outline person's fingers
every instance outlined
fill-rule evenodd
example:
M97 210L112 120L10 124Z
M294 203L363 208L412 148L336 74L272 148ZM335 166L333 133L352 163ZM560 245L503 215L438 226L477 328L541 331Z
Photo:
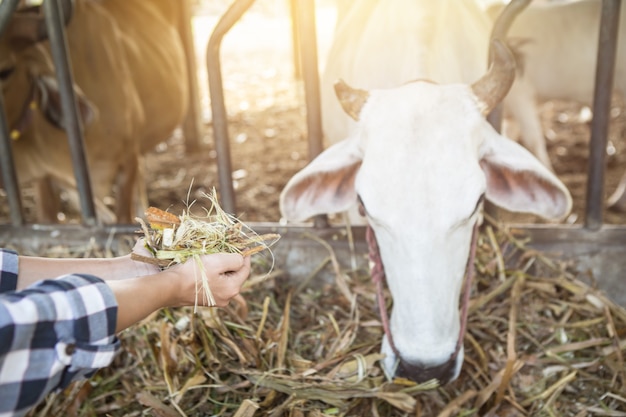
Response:
M243 283L248 277L250 273L250 257L249 256L242 258L243 262L240 268L235 270L231 270L227 271L222 275L240 287Z
M232 298L238 295L244 282L248 278L251 268L251 261L249 256L245 257L239 254L232 254L221 253L205 255L200 258L208 281L207 283L215 301L211 306L225 307ZM177 305L193 305L196 301L198 286L199 272L197 263L189 261L176 265L165 271L176 274L184 284L177 287L178 299ZM206 306L203 296L198 296L197 302Z
M211 255L206 259L209 265L205 265L222 273L240 270L245 264L244 258L241 254L219 253L221 254Z
M146 248L146 244L144 238L139 238L135 244L132 249L132 252L141 255L149 257L153 257L152 253Z
M154 263L151 263L150 260L153 260L154 256L147 248L144 238L139 238L133 247L131 251L131 259L135 260L132 267L135 275L138 276L149 275L160 272L160 268ZM132 257L134 255L140 255L138 256L146 259L144 260L139 260Z
M220 293L221 298L224 299L222 303L217 302L219 306L226 306L230 300L238 295L244 282L248 277L250 273L250 256L240 259L241 263L239 264L239 268L235 270L231 269L218 274L210 284L211 288Z

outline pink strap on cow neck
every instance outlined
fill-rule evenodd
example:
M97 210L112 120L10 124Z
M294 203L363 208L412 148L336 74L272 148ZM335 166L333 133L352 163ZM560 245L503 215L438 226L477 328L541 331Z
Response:
M369 253L369 257L371 264L371 276L373 281L376 285L377 300L384 332L387 338L391 348L398 358L400 357L391 335L388 316L383 291L383 286L385 279L385 274L384 269L380 255L377 240L372 228L369 224L366 230L366 238L368 245Z
M371 262L371 275L372 279L376 285L377 300L384 332L387 337L390 347L398 359L401 357L396 347L390 330L388 313L386 307L383 291L383 285L386 278L376 238L372 228L368 225L366 229L366 239L368 243L369 254L369 258ZM467 321L471 288L474 275L474 263L477 243L478 227L478 223L473 228L469 255L465 273L465 283L463 293L461 309L461 324L458 338L454 353L450 356L453 358L457 356L462 346L467 326Z

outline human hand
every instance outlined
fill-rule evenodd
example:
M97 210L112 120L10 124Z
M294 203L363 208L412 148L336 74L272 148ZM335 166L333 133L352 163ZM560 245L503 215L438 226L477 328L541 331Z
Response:
M242 285L250 273L250 256L243 257L239 254L219 253L190 258L184 263L175 265L162 271L144 276L138 276L128 279L112 279L107 281L115 296L118 304L118 310L116 330L118 332L146 317L152 312L164 307L195 306L197 301L198 305L206 305L201 280L202 280L202 267L214 300L213 306L225 307L230 299L238 295ZM131 273L125 268L126 274ZM142 262L131 261L138 264Z
M250 274L250 256L244 257L239 254L217 253L218 254L203 255L198 258L203 265L199 266L195 258L190 258L184 263L170 267L160 274L171 275L174 291L172 295L172 306L190 306L196 304L206 306L206 299L202 285L202 267L215 302L214 306L223 307L227 305L232 298L239 294L241 287Z

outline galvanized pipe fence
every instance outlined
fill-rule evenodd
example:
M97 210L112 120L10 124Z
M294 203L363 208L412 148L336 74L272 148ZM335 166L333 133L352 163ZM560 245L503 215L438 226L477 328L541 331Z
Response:
M95 212L88 167L85 158L83 132L77 112L70 67L60 8L60 0L44 0L43 5L57 75L61 91L63 108L75 174L79 190L83 221L82 225L48 225L26 224L23 217L19 186L11 153L11 142L1 94L0 99L0 169L10 209L11 224L0 224L0 245L40 247L50 242L71 244L90 239L113 242L119 237L135 234L137 227L133 225L99 225ZM619 19L620 0L603 0L593 106L585 220L585 225L516 225L514 229L528 234L535 246L548 251L554 250L574 256L591 256L608 248L626 248L626 226L603 224L605 156L613 81ZM253 4L255 0L234 0L228 10L219 20L208 42L206 60L218 168L220 203L227 212L236 213L236 198L231 174L230 143L221 72L220 48L223 37ZM310 160L322 151L322 136L314 0L290 0L297 75L302 77L305 95L306 117ZM298 275L297 269L304 265L303 259L317 256L311 249L311 240L303 241L304 234L312 234L329 241L337 250L345 250L347 239L344 229L330 226L323 215L312 224L285 226L276 223L263 223L250 225L260 232L280 232L284 237L274 252L290 270L291 275ZM20 0L3 0L0 4L0 33L5 29ZM357 227L351 231L358 247L364 250L364 229Z

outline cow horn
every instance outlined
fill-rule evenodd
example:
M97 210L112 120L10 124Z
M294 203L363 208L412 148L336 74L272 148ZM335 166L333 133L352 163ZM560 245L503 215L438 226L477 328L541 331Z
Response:
M358 121L360 112L363 106L369 97L369 91L357 89L351 87L341 79L335 83L334 88L340 103L345 112L354 120Z
M489 114L498 103L501 102L508 92L515 78L515 60L512 54L502 41L496 39L492 41L490 51L492 56L490 68L486 74L480 79L473 83L471 87L478 100L481 112L485 115Z
M531 0L511 0L502 10L496 19L492 28L490 39L505 39L508 31L513 22L519 13L521 12L530 4Z

